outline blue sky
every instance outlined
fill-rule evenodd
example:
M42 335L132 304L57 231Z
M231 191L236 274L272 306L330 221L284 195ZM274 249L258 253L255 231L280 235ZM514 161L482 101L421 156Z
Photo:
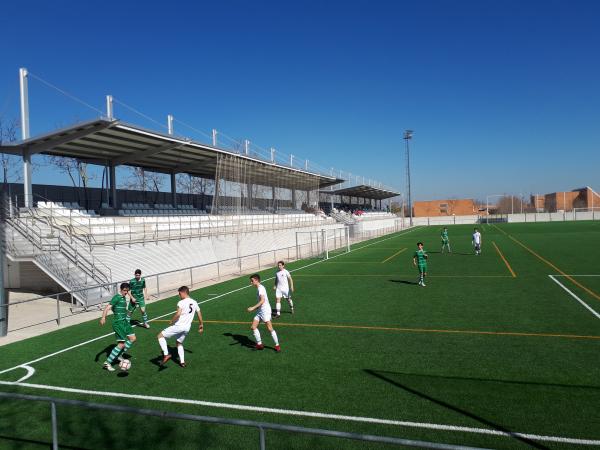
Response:
M272 147L327 166L375 179L405 191L403 130L416 130L410 146L414 200L469 197L484 198L487 194L553 192L589 185L600 191L600 26L600 3L587 1L485 1L361 2L199 2L50 2L6 3L0 17L0 37L3 47L0 69L0 115L6 119L18 117L18 67L23 67L103 111L105 94L110 94L164 124L167 113L209 134L213 127L237 139L248 139L265 148ZM32 135L98 114L34 80L30 80L31 127ZM115 116L146 127L157 126L116 104ZM33 176L36 183L57 183L57 176L43 167ZM194 138L201 136L176 124L176 131Z

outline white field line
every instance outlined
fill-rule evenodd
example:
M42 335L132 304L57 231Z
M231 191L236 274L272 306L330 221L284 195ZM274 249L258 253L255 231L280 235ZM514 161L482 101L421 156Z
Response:
M576 300L593 314L596 318L600 319L600 314L593 309L586 303L583 301L575 294L565 286L559 281L556 279L554 275L548 275L550 279L551 279L556 283L564 290L568 293Z
M558 277L600 277L600 274L580 274L572 275L574 274L568 275L569 274L564 275L560 274L555 274L551 276Z
M113 335L113 332L97 337L52 353L22 364L0 371L0 375L22 367L27 366L52 357L76 348ZM298 271L317 264L322 263L357 250L371 246L384 241L398 237L401 234L395 234L395 235L384 239L380 239L374 242L352 249L348 252L333 256L327 260L320 260L292 270L290 272ZM219 295L215 295L211 298L197 303L203 304L220 298L250 287L252 285L248 284L248 285L227 292ZM153 321L174 314L176 310L148 320ZM418 227L415 227L403 233L399 232L403 235L413 231ZM274 280L274 276L269 278L262 280L264 281Z
M443 431L461 432L496 436L503 437L522 438L539 441L553 442L582 445L600 445L600 440L583 439L516 432L509 432L491 429L441 424L405 421L324 413L295 410L213 402L197 400L130 394L119 392L111 392L87 390L63 387L14 382L0 381L1 385L16 385L28 388L105 397L126 398L145 401L149 400L160 402L201 406L237 410L293 416L308 417L355 422L368 423Z

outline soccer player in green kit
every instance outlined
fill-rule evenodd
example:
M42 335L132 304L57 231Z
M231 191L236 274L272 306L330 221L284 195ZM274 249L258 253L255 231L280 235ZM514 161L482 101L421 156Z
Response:
M148 323L148 317L146 311L145 301L147 297L147 290L145 280L141 275L142 273L140 269L135 269L134 277L129 283L133 300L128 304L127 311L127 320L130 321L132 314L139 305L142 315L143 327L147 329L151 327Z
M423 243L418 241L417 245L417 249L414 254L413 261L413 265L418 266L419 274L419 280L418 284L423 287L426 287L424 280L427 274L427 260L428 256L426 252L423 247Z
M117 343L103 365L103 369L107 370L111 372L116 370L111 366L115 359L119 357L123 352L128 351L136 340L135 334L127 318L127 297L133 298L130 292L130 287L129 283L122 283L120 286L120 293L114 296L104 310L100 323L102 327L105 323L108 312L111 308L114 315L112 325L116 337Z
M444 249L447 249L447 253L451 253L451 248L449 242L448 230L447 227L444 227L441 233L441 241L442 245L441 249L441 253L444 253Z

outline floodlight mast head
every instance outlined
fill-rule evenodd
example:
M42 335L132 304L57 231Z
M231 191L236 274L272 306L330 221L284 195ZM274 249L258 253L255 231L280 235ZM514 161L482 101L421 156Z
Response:
M403 138L407 140L412 139L413 131L414 130L406 130Z

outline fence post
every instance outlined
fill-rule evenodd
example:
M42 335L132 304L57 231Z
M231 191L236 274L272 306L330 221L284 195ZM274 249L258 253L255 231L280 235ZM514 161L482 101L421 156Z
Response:
M52 446L53 450L58 450L58 438L57 423L57 419L56 404L53 402L51 402L51 410L52 432Z
M349 227L347 227L345 228L346 232L346 240L347 252L350 252L350 238Z
M158 274L157 277L157 298L160 297L160 289L159 280L160 276Z
M57 323L59 327L60 325L61 320L60 309L59 298L59 294L56 294L56 298L57 304L56 302L57 308Z
M266 448L265 436L265 432L263 428L259 426L259 440L260 450L265 450Z
M217 261L217 280L220 280L221 276L220 278L220 270L219 261Z
M190 267L190 287L193 287L193 269L194 268Z

